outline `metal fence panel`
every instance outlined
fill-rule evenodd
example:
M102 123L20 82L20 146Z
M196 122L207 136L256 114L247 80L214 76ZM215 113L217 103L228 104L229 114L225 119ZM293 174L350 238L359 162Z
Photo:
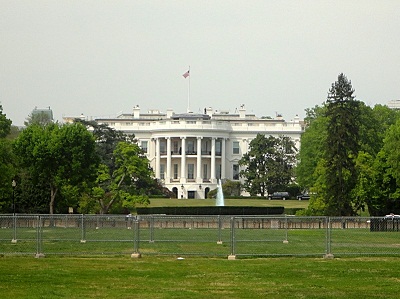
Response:
M42 253L49 254L90 254L94 255L111 254L130 254L133 250L133 242L134 234L131 226L133 222L123 215L109 215L105 216L101 215L65 215L59 216L47 215L41 217L43 224L43 228L41 236L42 246L41 244Z
M234 231L235 249L232 255L253 256L268 256L323 255L326 253L326 219L319 217L296 217L287 216L283 217L234 217Z
M20 215L0 215L0 254L35 254L37 250L37 235L39 227L39 217L34 215L30 216Z
M140 242L139 249L142 254L194 255L215 256L222 255L226 256L229 252L230 235L229 230L230 226L228 218L220 216L181 216L151 215L149 216L140 216L139 219Z
M101 255L106 254L143 254L225 256L339 256L400 255L400 219L393 217L307 217L281 216L185 216L151 215L134 216L118 215L19 215L0 215L0 254L34 254L38 255L49 254Z
M396 255L400 254L400 233L398 224L396 220L384 218L385 217L335 217L330 217L331 241L331 251L335 256L354 255L358 256L379 255ZM381 226L379 228L370 226L377 224Z

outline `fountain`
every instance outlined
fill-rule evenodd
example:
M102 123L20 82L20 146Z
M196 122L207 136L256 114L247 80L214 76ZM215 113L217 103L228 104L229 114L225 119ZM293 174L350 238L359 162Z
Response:
M216 202L216 206L224 206L224 197L222 187L221 181L220 179L218 180L217 189Z

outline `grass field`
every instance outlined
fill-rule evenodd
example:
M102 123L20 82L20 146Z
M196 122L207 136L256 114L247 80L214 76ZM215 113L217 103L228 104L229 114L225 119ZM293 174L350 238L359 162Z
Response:
M186 257L182 260L172 257L148 257L140 259L133 259L126 257L47 257L43 259L35 259L31 257L7 257L0 257L0 271L1 275L0 292L1 298L144 298L206 298L210 296L216 298L398 298L400 291L400 258L351 258L327 260L319 258L282 258L260 259L242 259L233 261L217 258Z

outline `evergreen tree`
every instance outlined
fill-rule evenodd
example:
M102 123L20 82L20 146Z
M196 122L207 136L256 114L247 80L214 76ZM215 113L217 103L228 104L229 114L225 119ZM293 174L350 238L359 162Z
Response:
M360 147L360 139L359 135L360 121L360 102L355 100L354 91L351 83L344 74L340 74L337 81L334 83L329 91L326 105L327 129L327 136L325 146L326 176L326 214L331 215L349 216L356 214L352 202L351 193L357 182L357 174L355 164L355 160L358 154Z

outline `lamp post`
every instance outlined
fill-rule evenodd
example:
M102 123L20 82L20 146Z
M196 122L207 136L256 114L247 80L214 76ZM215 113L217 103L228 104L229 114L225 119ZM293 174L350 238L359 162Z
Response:
M13 178L12 183L12 191L13 209L13 238L11 242L13 243L17 243L16 234L16 223L15 206L15 191L16 185L17 185L15 180Z
M181 199L183 199L184 186L182 183L181 188Z
M199 195L199 198L202 198L201 191L202 193L202 186L203 185L199 184L199 193L198 191Z

